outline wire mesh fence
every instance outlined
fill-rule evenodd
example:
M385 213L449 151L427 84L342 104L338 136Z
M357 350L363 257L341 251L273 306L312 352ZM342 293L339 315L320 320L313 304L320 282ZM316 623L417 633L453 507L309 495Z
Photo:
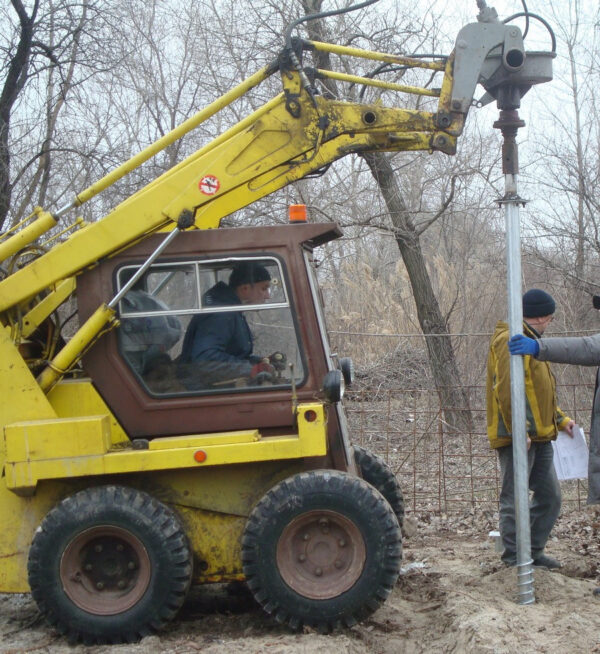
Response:
M370 390L353 390L348 393L345 402L353 442L368 448L383 458L398 477L405 497L406 510L418 512L433 511L444 513L461 513L471 508L497 511L500 486L497 455L489 446L486 431L485 386L463 387L469 406L456 408L470 410L474 429L468 432L456 432L444 421L444 410L437 389L379 389L375 394ZM566 384L557 386L560 406L586 431L589 424L593 387L589 384ZM586 503L587 480L570 480L561 482L563 497L563 511L579 508Z

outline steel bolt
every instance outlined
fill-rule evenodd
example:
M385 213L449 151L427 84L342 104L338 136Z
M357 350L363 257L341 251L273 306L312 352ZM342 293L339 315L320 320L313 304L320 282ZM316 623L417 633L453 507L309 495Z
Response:
M104 587L104 583L102 582L97 582L96 585L96 587L98 590L102 590Z
M321 568L319 567L317 567L314 572L315 576L319 576L318 577L322 576L323 572Z

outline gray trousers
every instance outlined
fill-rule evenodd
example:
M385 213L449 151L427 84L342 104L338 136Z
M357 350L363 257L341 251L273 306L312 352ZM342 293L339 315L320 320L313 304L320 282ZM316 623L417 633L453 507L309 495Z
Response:
M561 506L561 491L553 463L553 447L551 442L532 443L528 453L529 489L533 493L530 502L531 552L533 561L542 555L551 531L559 514ZM501 559L510 564L516 564L516 536L513 455L512 445L497 449L501 471L501 488L499 508L499 528L504 549Z

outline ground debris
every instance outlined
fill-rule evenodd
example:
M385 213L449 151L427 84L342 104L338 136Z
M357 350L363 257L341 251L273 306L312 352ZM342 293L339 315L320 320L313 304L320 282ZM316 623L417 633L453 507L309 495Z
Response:
M525 607L516 603L517 581L515 569L503 566L488 534L497 528L497 514L491 511L467 511L461 515L408 513L415 530L405 542L403 572L387 601L368 620L351 628L323 636L310 629L295 634L272 620L243 592L233 596L214 587L194 589L178 617L164 631L137 644L87 647L69 644L40 619L29 595L0 595L0 654L33 652L75 654L185 654L198 651L207 654L320 654L334 650L338 654L440 654L450 652L510 654L516 651L538 652L571 651L600 652L600 597L594 597L592 590L600 584L598 576L600 511L590 506L560 517L548 546L548 554L562 561L561 571L534 570L535 604Z

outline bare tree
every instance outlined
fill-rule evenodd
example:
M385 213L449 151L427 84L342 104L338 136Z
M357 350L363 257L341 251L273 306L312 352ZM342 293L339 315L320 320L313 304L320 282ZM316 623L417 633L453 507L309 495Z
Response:
M362 155L367 163L385 201L396 242L408 273L421 329L425 335L431 369L445 413L446 421L452 429L460 431L472 431L473 424L468 398L462 388L461 381L446 320L443 315L433 289L420 239L424 230L444 213L452 199L454 186L452 181L450 192L442 205L430 221L419 228L414 224L409 206L403 195L400 184L392 163L395 156L381 153L367 153ZM311 40L326 40L323 20L317 19L306 24ZM307 13L316 13L321 10L322 0L302 0ZM317 65L321 68L331 68L329 53L317 52ZM332 84L331 91L339 97L337 88Z
M87 135L77 145L72 137L79 125L85 133L84 123L92 105L80 104L75 92L80 85L86 86L97 73L110 67L119 24L118 4L109 0L33 0L29 7L21 0L11 0L11 10L5 9L0 15L4 36L3 46L0 52L0 68L4 73L0 98L0 228L9 220L14 224L35 204L54 203L71 183L70 177L76 177L89 150L86 143ZM77 165L69 166L64 164L76 153L80 160ZM60 117L69 111L69 105L77 107L64 122Z
M598 89L600 62L598 47L597 8L576 0L564 2L550 2L547 11L557 38L559 56L554 65L553 93L543 85L544 102L533 105L535 111L528 123L528 138L524 146L534 154L526 157L532 162L523 169L523 177L530 190L526 196L533 201L524 212L524 268L526 284L547 286L560 300L557 328L563 316L562 329L572 330L592 326L595 321L590 322L590 295L599 292L597 269L600 252L600 179Z
M52 55L41 43L38 47L34 40L34 26L39 7L39 0L35 0L29 15L21 0L10 0L18 20L16 40L6 48L7 61L5 65L6 73L0 96L0 230L3 225L9 210L11 197L10 162L11 164L9 141L10 127L13 109L16 101L27 81L30 62L36 45L44 56Z

